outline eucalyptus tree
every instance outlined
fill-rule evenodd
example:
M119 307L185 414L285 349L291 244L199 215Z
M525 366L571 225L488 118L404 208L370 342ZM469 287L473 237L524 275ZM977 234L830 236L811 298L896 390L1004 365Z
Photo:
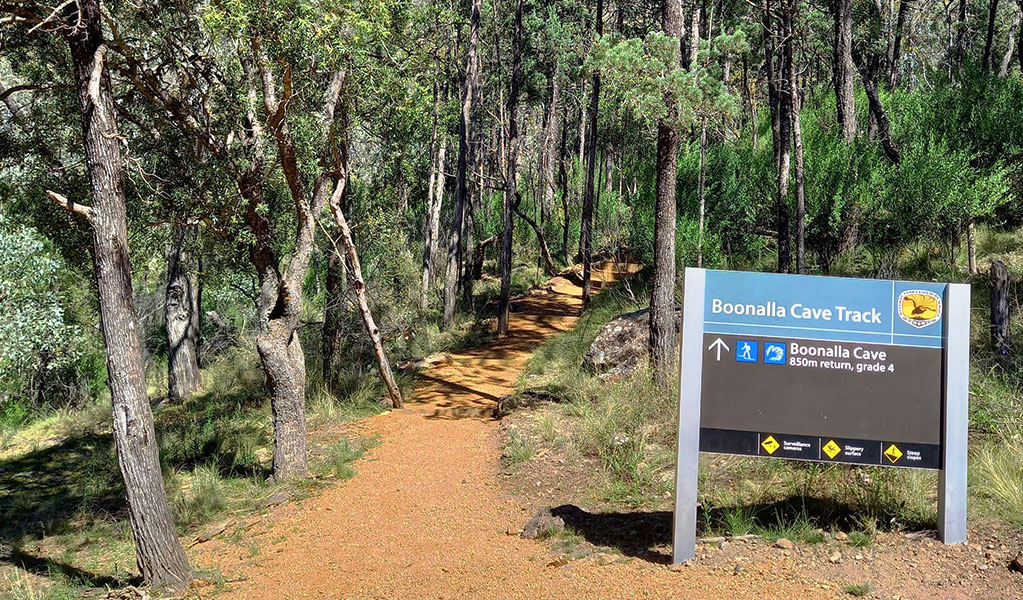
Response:
M678 150L677 108L671 87L664 89L666 110L657 125L655 234L654 267L650 308L650 334L649 345L651 364L657 382L665 387L674 372L674 360L676 341L675 290L676 260L675 251L676 209ZM683 18L680 2L665 1L663 5L662 18L663 35L671 50L665 57L665 76L671 79L680 67L680 43L675 43L683 36Z
M88 224L91 229L102 330L106 346L109 385L113 410L113 433L120 470L124 481L139 571L145 580L158 588L184 589L193 575L177 537L162 478L152 412L146 390L144 360L133 301L128 242L123 158L119 144L118 119L108 65L108 48L103 29L103 14L99 0L79 0L52 8L26 2L1 2L0 13L7 15L0 22L31 27L30 31L50 32L66 41L73 66L72 82L79 101L84 153L90 187L89 200L70 198L57 191L48 191L50 198Z
M297 332L303 307L303 283L309 266L320 215L329 199L345 188L345 174L338 161L337 110L347 78L347 67L354 49L365 48L385 34L388 15L385 3L361 3L355 12L345 3L312 5L289 2L272 4L216 3L196 5L184 12L155 5L111 19L119 73L164 113L166 118L196 139L232 180L235 192L207 211L221 216L247 250L258 280L256 344L270 393L274 435L273 476L281 480L308 473L305 413L306 364Z
M503 229L501 259L501 281L497 329L499 336L508 333L511 284L512 258L513 254L512 245L514 230L513 211L517 203L518 185L519 141L518 132L518 111L522 72L523 0L515 0L515 26L513 37L511 86L508 102L508 137L509 153L503 201L502 220ZM543 240L542 231L538 237ZM549 262L549 252L545 254Z
M591 76L590 101L588 112L589 119L588 136L586 146L586 170L582 206L580 233L580 249L583 267L582 278L582 298L583 306L587 306L591 300L591 266L593 250L592 244L593 236L593 213L596 157L597 151L597 126L600 102L601 76L599 68L594 68ZM600 43L603 32L603 0L597 0L594 21L595 43Z
M452 213L447 254L446 276L444 286L443 325L449 328L453 326L456 308L456 298L459 275L459 269L464 247L464 215L468 198L468 178L471 128L474 98L476 94L479 74L479 64L478 49L480 41L481 0L471 0L469 21L470 25L469 39L467 43L464 84L461 99L461 110L457 162L455 200Z

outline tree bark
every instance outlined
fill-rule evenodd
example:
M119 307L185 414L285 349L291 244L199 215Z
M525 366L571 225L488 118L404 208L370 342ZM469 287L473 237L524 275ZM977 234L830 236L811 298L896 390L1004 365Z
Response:
M898 66L901 56L901 48L906 22L915 0L900 0L898 10L891 55L889 56L890 78L890 87L894 90L897 84L898 78ZM849 66L851 78L852 64L851 56Z
M677 191L676 187L678 134L677 127L677 110L674 97L669 92L664 99L668 109L667 117L658 124L656 152L656 190L654 267L650 308L650 336L649 341L650 361L656 383L663 388L670 386L675 368L674 363L676 340L675 294L676 262L675 248ZM683 18L680 2L664 2L662 12L662 26L665 35L674 38L681 38L683 31ZM677 70L680 66L679 51L675 50L670 67ZM694 47L698 47L698 34L692 38Z
M341 244L340 235L335 228L330 228L326 234L330 248L327 252L327 266L324 289L324 320L321 330L321 346L323 379L328 390L335 394L338 393L339 375L345 365L345 358L343 354L344 325L345 283L347 276L346 266L342 255L333 250ZM343 207L345 202L343 197L341 202Z
M503 231L501 261L501 280L497 331L498 335L505 335L508 331L509 319L514 226L513 210L517 208L516 198L518 183L517 174L519 149L518 130L518 108L522 69L522 22L523 0L517 0L515 12L515 29L513 39L513 59L510 94L508 99L509 145L509 154L503 199Z
M771 11L771 2L768 0L765 21L769 24L766 35L774 40L781 38L779 67L775 74L777 102L777 116L778 124L775 142L778 174L776 203L777 225L778 272L786 273L791 271L791 255L789 235L789 199L791 152L791 115L793 100L790 85L783 81L788 78L788 66L792 58L793 46L791 38L785 35L788 28L785 22L791 17L787 4L795 0L784 0L780 6L782 14L780 22L776 23Z
M700 166L698 182L699 208L698 241L698 246L697 267L703 268L703 254L705 222L706 202L706 161L707 139L707 129L706 116L701 118L700 142Z
M512 207L515 214L524 220L534 231L537 237L540 248L540 254L547 273L552 276L557 275L557 270L554 264L542 229L535 220L520 210L520 206L521 196L517 193Z
M466 177L467 173L469 148L468 139L471 124L473 100L477 76L477 47L479 38L480 12L481 0L472 0L470 19L470 36L467 49L466 72L459 129L459 146L457 162L455 202L452 215L451 232L449 239L444 295L443 326L447 328L453 327L456 307L456 297L463 243L462 238L465 206L468 193Z
M852 55L852 0L837 0L835 8L833 74L836 97L837 117L839 126L846 141L852 141L856 134L857 127L854 100L854 69ZM896 38L896 48L900 39L897 31ZM902 0L902 4L906 5L906 0Z
M93 205L87 212L92 229L101 325L107 352L108 383L111 393L113 413L112 426L119 467L124 481L132 530L137 552L137 565L143 578L155 588L182 590L192 578L192 572L177 537L163 484L152 414L146 390L144 363L133 300L127 231L123 164L120 152L116 113L106 61L107 49L103 39L100 0L79 0L77 14L71 16L67 36L82 119L84 149Z
M968 14L968 0L960 0L956 34L953 55L950 67L950 76L956 77L961 73L965 59L966 49L967 18Z
M366 286L361 269L361 265L351 231L341 206L341 199L347 186L347 167L340 174L336 187L329 200L329 207L335 221L350 270L351 281L364 327L373 347L378 367L378 371L387 389L393 408L402 408L404 404L400 390L396 384L383 344L382 337L373 317L366 294ZM335 247L335 252L340 253L341 249Z
M990 312L991 332L991 342L996 354L1002 357L1008 357L1011 352L1009 297L1009 273L1005 264L1000 261L993 261L990 269L991 291L991 308Z
M1007 46L1001 62L998 74L999 78L1005 78L1008 74L1013 55L1015 54L1017 42L1017 37L1020 30L1021 20L1023 20L1023 7L1020 2L1015 5L1015 15L1007 37Z
M165 322L168 346L168 398L172 401L188 398L201 384L199 365L200 301L199 287L193 284L188 268L191 262L189 245L195 237L195 227L176 223L172 235L172 243L168 252L167 281L165 307Z
M868 100L869 110L876 124L876 132L886 156L893 164L898 164L901 160L901 154L891 137L889 122L879 95L877 84L875 77L877 71L878 59L875 55L865 57L855 52L854 58L861 77Z
M286 61L279 61L284 83L283 95L278 102L275 77L258 37L253 37L250 42L261 85L266 122L276 141L278 159L288 187L296 219L294 244L291 257L282 273L270 240L269 225L261 213L263 173L262 159L253 160L255 186L242 181L242 195L249 201L245 217L256 236L249 255L259 274L257 349L266 374L274 426L274 452L272 472L275 480L283 480L308 475L305 411L305 362L297 330L301 317L303 298L302 284L309 266L318 216L322 213L336 166L333 150L327 143L320 157L320 171L315 180L311 193L306 191L287 117L287 107L292 98L291 67ZM328 132L332 128L345 77L339 70L333 74L325 95L322 117ZM260 137L260 120L252 114L250 121L255 139ZM255 96L255 90L250 87L250 99Z
M420 299L420 311L425 313L428 308L430 282L439 231L439 218L444 186L444 165L446 142L443 132L439 130L438 118L440 99L439 83L435 87L434 94L433 121L431 143L431 154L426 221L424 229L424 244ZM445 83L444 103L446 104L446 85Z
M978 272L977 261L977 249L975 229L975 223L971 220L967 226L967 241L968 263L968 272L972 275L976 275Z
M999 0L990 0L989 5L987 30L983 55L982 60L982 72L987 73L991 65L992 49L996 17Z
M549 219L553 211L554 196L557 185L555 177L555 154L558 148L560 101L560 83L559 68L555 57L555 64L552 68L551 79L551 93L550 100L544 115L543 142L539 150L540 161L538 177L541 201L541 209L545 219Z
M600 88L601 83L599 71L594 71L592 78L592 86L589 111L589 125L586 161L586 179L583 200L580 239L580 248L583 266L582 303L585 308L591 301L592 256L593 252L592 244L596 162L597 156L597 128ZM596 0L595 33L598 39L603 33L603 0Z
M492 236L482 240L475 246L472 261L472 277L478 281L482 276L482 271L485 258L485 254L487 249L503 237L503 231Z
M806 274L806 268L805 227L806 227L804 161L800 113L800 97L794 47L796 32L795 23L798 6L796 0L789 0L785 28L785 35L792 47L787 54L788 67L787 74L790 92L792 131L794 158L794 173L796 180L796 268L798 274Z
M562 230L562 250L564 265L571 265L569 243L570 215L567 163L567 129L568 121L567 116L563 113L561 130L560 149L558 161L558 177L563 215Z

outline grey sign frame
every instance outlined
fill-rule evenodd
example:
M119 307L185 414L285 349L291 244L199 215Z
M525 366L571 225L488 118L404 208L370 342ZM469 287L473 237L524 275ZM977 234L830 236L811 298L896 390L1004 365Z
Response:
M938 530L941 541L947 545L966 542L967 495L967 457L970 319L970 286L966 284L948 284L945 301L944 333L945 337L942 434L942 466L939 477L938 502ZM695 558L698 500L698 480L702 387L705 294L706 288L706 269L687 268L685 272L683 320L679 375L679 410L673 534L673 563L682 563Z

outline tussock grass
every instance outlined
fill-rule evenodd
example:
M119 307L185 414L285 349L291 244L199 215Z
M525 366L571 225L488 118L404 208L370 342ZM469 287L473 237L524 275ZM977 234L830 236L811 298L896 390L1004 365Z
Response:
M379 444L378 438L354 440L344 439L324 448L322 455L313 462L312 469L315 474L322 477L330 476L343 480L350 479L356 475L355 463L366 454L368 450Z
M846 585L844 589L845 593L855 597L866 597L873 589L872 583L866 582L863 583Z
M1003 428L999 434L981 442L979 448L974 452L971 463L972 476L971 481L975 493L981 497L988 509L1003 517L1007 521L1018 526L1023 525L1023 425Z
M504 456L510 464L515 465L521 464L530 460L537 454L537 448L533 439L529 436L519 431L513 430L508 432L508 437L504 452Z

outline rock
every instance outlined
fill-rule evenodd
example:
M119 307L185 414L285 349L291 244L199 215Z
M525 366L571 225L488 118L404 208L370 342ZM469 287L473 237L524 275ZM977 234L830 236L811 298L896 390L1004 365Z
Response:
M840 531L835 535L835 539L839 541L844 541L848 539L848 535L844 532Z
M401 370L415 370L422 369L439 364L445 364L453 360L451 354L445 352L433 354L416 361L407 361L397 366Z
M603 379L610 379L628 377L647 360L649 337L649 308L617 316L603 325L584 357L583 366L596 373ZM681 323L681 310L676 307L676 331Z
M108 600L150 600L151 598L150 594L146 591L129 585L128 587L121 589L109 591L106 596L102 597Z
M498 406L493 415L500 419L519 409L534 407L544 403L558 403L562 401L562 398L552 393L542 390L528 390L524 392L503 396L498 399Z
M830 555L828 560L833 564L837 564L841 563L842 559L841 553L835 552Z
M774 546L786 550L792 550L794 547L794 543L790 540L786 538L780 538L775 542Z
M535 539L548 537L565 529L565 523L562 518L553 514L551 507L546 507L537 512L524 527L520 535L523 539Z
M286 492L278 492L267 499L266 506L274 506L286 502L290 499L290 495Z
M719 549L723 549L727 548L730 544L727 540L720 540L718 543L718 547Z
M1008 567L1009 570L1015 572L1023 574L1023 550L1017 552L1013 559L1009 562Z
M743 569L743 568L741 563L737 563L734 568L733 571L733 575L736 575L740 573Z

